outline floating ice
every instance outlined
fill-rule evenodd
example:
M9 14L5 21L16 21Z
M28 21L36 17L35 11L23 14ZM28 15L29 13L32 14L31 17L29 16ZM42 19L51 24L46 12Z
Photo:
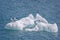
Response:
M34 24L34 19L33 21L34 18L32 14L29 15L29 16L16 21L11 22L5 25L7 26L4 28L9 29L19 30L23 30L26 26Z
M52 24L48 24L41 22L36 25L38 28L35 29L39 29L36 31L42 31L53 32L58 32L57 24L56 23Z
M36 16L36 21L46 23L48 23L46 19L41 16L37 13Z
M5 28L8 29L20 30L25 31L23 30L28 31L41 31L54 32L58 32L58 28L56 23L52 24L48 23L48 21L44 18L38 14L37 13L35 19L34 16L32 14L28 14L30 15L26 17L19 20L8 23L7 23ZM28 28L31 27L33 28ZM15 17L15 19L16 19L16 18Z

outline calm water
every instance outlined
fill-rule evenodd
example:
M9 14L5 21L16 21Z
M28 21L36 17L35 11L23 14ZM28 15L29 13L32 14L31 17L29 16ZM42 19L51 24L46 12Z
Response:
M28 32L13 30L8 30L4 28L7 23L12 21L9 19L12 18L17 17L15 18L20 19L28 15L30 14L28 13L32 13L35 17L36 13L38 13L42 16L47 19L49 23L57 23L58 27L59 30L60 28L60 0L0 0L0 40L60 40L60 29L57 34L53 33L45 32Z

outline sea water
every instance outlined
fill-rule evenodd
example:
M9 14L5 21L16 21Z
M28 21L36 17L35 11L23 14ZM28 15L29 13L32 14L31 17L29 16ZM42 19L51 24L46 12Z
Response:
M0 40L60 40L60 33L59 28L60 30L60 24L59 26L60 22L60 0L0 0ZM42 16L47 19L49 23L57 23L58 27L58 33L53 33L47 32L43 31L45 32L39 31L35 32L23 31L15 30L11 30L5 29L5 25L10 22L12 21L9 19L16 17L18 20L24 17L25 17L30 14L31 12L35 17L36 13L38 13Z

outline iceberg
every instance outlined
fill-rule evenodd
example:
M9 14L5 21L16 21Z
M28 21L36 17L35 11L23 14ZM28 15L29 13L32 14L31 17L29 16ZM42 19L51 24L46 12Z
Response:
M36 19L35 20L39 22L48 23L48 21L40 15L37 13L36 15Z
M33 21L34 18L32 14L29 14L29 16L16 21L11 22L6 24L5 28L7 29L11 29L14 30L12 29L17 30L23 30L26 26L34 24L34 19Z
M56 23L52 24L48 23L48 21L40 15L37 13L35 18L32 14L30 14L26 17L22 18L19 20L14 21L6 24L5 28L7 29L11 29L14 30L12 29L16 30L27 31L41 31L54 32L58 32L58 28ZM14 19L16 19L15 17Z
M35 25L35 27L31 29L26 29L26 31L41 31L54 32L58 32L58 28L56 23L52 24L48 23L48 21L44 18L38 14L36 14Z
M48 24L41 22L37 24L37 26L39 29L39 31L43 31L52 32L58 32L58 28L56 23L52 24Z

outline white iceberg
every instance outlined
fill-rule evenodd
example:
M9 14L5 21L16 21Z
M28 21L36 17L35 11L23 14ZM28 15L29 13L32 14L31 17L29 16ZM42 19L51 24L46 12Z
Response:
M33 24L34 24L34 18L32 14L29 15L29 16L16 21L11 22L6 24L5 28L8 29L20 30L22 30L27 26Z
M25 31L42 31L53 32L58 32L57 24L56 23L52 24L47 24L40 22L42 23L38 23L37 26L36 24L34 28L30 29L31 28L26 28Z
M48 21L44 18L38 14L36 14L35 25L35 27L31 29L30 28L24 29L27 31L41 31L54 32L58 32L58 28L56 23L52 24L48 23Z
M9 29L22 30L22 31L26 30L24 31L41 31L54 32L58 32L58 28L56 23L52 24L48 23L48 21L44 18L38 14L37 13L35 19L34 16L32 14L28 14L30 15L26 17L16 21L11 22L6 24L5 28L8 29ZM29 26L31 27L33 28L29 28ZM15 17L15 19L16 19L16 18ZM33 25L34 25L34 26L33 27ZM28 28L27 29L27 27L28 27Z
M39 22L48 23L47 20L37 13L36 15L36 19L35 20Z

